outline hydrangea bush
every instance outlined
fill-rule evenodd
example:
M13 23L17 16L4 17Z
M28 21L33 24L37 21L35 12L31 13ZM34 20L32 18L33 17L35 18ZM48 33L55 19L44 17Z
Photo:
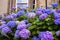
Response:
M38 8L35 10L33 10L29 12L30 11L26 12L23 10L18 11L16 14L13 13L7 16L3 19L1 19L0 24L0 39L3 40L60 40L60 9L59 11L60 8L57 9L59 10L52 9ZM58 6L57 5L56 3L51 5L54 7ZM12 10L16 10L14 9L16 8L12 9Z

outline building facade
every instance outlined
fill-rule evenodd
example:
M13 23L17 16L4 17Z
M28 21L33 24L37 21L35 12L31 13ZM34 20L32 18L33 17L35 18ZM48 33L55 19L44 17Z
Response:
M35 8L36 7L44 7L45 9L46 4L46 0L0 0L0 14L4 13L8 13L12 11L10 9L13 7L19 7L23 8L26 7L24 8L29 7L31 9ZM59 2L59 0L47 0L47 4L49 7L52 3L56 2Z
M6 13L10 12L10 10L12 7L16 7L16 0L0 0L0 15L2 15Z

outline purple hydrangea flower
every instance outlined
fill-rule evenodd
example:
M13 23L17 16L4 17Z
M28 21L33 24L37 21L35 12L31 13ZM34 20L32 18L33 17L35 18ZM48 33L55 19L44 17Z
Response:
M51 9L51 14L54 13L56 13L56 10L54 8L52 11Z
M10 9L12 10L12 11L17 9L14 7Z
M33 37L32 40L41 40L39 38L35 37Z
M27 25L28 21L28 20L24 20L24 21Z
M7 25L6 24L3 24L0 26L0 30L5 27L7 27Z
M2 27L2 32L5 34L11 33L12 32L10 28L8 27L4 27L3 29Z
M14 18L18 17L17 16L17 15L13 13L10 15Z
M25 29L23 29L23 30L19 32L20 37L24 39L25 39L29 38L30 34L31 34L29 30Z
M60 36L60 30L56 32L56 36Z
M26 24L22 21L22 22L18 24L17 28L18 30L22 30L27 28Z
M39 15L44 14L40 11L36 11L36 14Z
M9 21L7 24L8 27L13 28L16 26L16 21Z
M57 12L60 13L60 7Z
M25 26L27 26L27 28L31 26L31 23L29 23Z
M57 26L58 25L60 24L60 19L55 19L54 22Z
M33 12L29 12L31 13L27 13L26 16L29 18L35 18L36 14Z
M47 18L48 16L49 15L45 13L39 16L40 21L41 20L43 20Z
M54 8L58 6L58 3L53 3L52 5Z
M47 9L46 8L45 13L50 14L51 14L51 10L49 9Z
M45 8L38 8L37 11L45 12Z
M17 12L17 17L23 16L25 12L23 11L25 10L22 10Z
M55 13L54 16L55 19L60 19L60 13Z
M40 34L38 35L41 40L54 40L54 38L51 32L47 31L45 32L40 32Z
M6 20L14 20L13 16L9 15L7 17L6 15Z
M20 30L16 30L14 37L16 38L20 38L19 34Z
M6 24L6 22L5 21L1 21L1 24Z

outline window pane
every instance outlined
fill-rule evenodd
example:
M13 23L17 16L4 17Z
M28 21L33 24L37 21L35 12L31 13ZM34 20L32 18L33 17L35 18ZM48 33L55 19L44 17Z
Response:
M26 8L27 7L27 3L19 3L18 2L17 7L22 8Z
M28 3L28 0L17 0L17 3Z

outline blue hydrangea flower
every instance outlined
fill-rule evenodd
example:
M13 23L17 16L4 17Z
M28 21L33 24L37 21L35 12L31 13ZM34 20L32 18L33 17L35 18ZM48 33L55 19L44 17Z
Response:
M58 25L60 24L60 19L55 19L54 22L57 26Z
M12 10L12 11L17 9L14 7L10 9Z
M54 40L54 38L51 32L47 31L45 32L40 32L40 34L38 35L41 40Z
M7 27L7 25L6 24L3 24L0 26L0 30L5 27Z
M27 28L26 24L22 22L23 23L19 23L17 27L18 30L22 30Z
M53 3L52 5L54 8L58 6L58 3Z
M54 10L51 10L51 14L54 13L56 13L56 10L52 9Z
M44 14L40 11L36 11L36 14L39 15Z
M43 20L47 18L48 16L49 15L45 13L39 16L40 21L41 20Z
M14 37L16 38L20 38L19 34L20 30L16 30Z
M27 28L31 26L31 23L29 23L25 26L27 26Z
M33 12L29 12L31 13L27 13L26 16L29 18L35 18L36 14Z
M2 27L2 32L5 34L11 33L12 32L10 28L8 27L4 27L3 29Z
M60 13L60 7L57 12Z
M16 26L16 21L9 21L7 24L8 27L13 28Z
M50 14L51 14L51 10L49 9L47 9L46 8L45 13Z
M58 31L56 31L56 36L60 36L60 30Z
M45 8L38 8L37 11L45 12Z
M35 37L33 37L32 40L41 40L39 38Z
M60 13L55 13L54 16L55 19L60 19Z
M27 25L28 21L28 20L24 20L24 21Z
M21 10L17 12L17 17L23 16L25 12L23 11L25 10Z
M29 30L25 29L23 29L23 30L19 32L20 37L24 39L25 39L29 38L30 34L31 34Z
M10 14L13 18L17 18L17 15L13 13L11 14Z
M13 16L8 15L7 17L6 15L6 20L14 20Z

